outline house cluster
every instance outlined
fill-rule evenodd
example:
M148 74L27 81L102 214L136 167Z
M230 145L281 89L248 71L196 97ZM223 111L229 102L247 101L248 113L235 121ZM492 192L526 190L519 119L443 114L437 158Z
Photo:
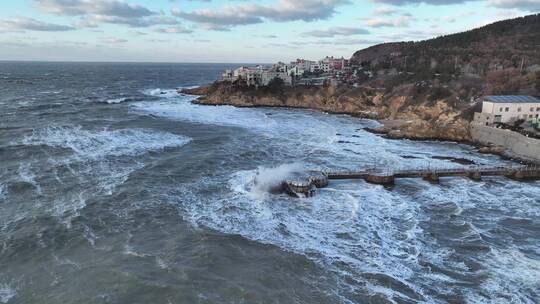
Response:
M329 82L336 83L349 71L349 61L343 58L326 57L318 61L312 61L303 59L299 59L289 64L279 62L270 66L258 65L254 67L240 67L234 70L226 70L222 76L222 81L227 81L234 82L238 80L243 80L249 86L267 86L273 79L278 78L282 80L284 84L288 86L297 85L322 85Z

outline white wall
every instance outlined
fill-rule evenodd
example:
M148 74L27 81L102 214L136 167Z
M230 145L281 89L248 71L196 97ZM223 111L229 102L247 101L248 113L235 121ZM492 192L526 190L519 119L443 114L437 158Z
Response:
M474 141L484 144L493 144L505 147L505 154L510 157L515 157L532 161L540 164L540 140L524 136L519 133L506 130L483 126L475 124L471 124L471 135Z
M496 103L484 101L482 108L482 113L486 113L501 116L501 122L508 122L513 121L519 119L531 120L536 117L540 116L540 103Z

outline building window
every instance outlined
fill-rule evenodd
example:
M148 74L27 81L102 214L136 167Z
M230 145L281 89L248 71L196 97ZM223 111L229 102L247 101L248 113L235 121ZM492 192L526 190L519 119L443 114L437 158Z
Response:
M531 112L534 112L534 108L532 106L530 109Z
M533 118L533 117L532 113L530 116L529 114L529 118Z
M503 108L501 107L499 111L499 112L503 112Z
M522 108L521 110L521 107L518 107L517 111L520 112L521 112Z
M509 107L506 107L505 110L505 112L509 112Z
M539 112L540 112L540 107L536 108L536 111Z

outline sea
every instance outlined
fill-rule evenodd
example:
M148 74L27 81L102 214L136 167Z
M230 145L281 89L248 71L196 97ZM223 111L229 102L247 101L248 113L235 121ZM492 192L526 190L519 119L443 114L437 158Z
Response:
M290 172L301 170L351 170L370 167L389 168L450 168L473 165L509 165L517 162L479 153L474 147L453 142L391 140L364 130L379 125L376 121L306 110L195 105L194 97L177 91L214 82L230 64L46 63L42 62L0 62L0 303L307 303L540 303L540 181L520 182L502 177L488 177L476 182L465 178L442 178L438 185L421 179L400 179L390 188L357 180L333 181L310 198L293 198L283 194L271 194L265 186L286 178Z

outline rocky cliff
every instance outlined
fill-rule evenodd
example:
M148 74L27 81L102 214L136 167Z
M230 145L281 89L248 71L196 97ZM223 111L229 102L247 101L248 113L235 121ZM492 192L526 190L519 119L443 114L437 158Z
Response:
M469 123L460 108L451 103L451 99L430 100L430 95L418 96L413 92L419 89L413 85L408 85L398 88L387 94L377 89L366 87L333 86L284 88L278 91L269 91L262 89L239 87L226 82L217 82L211 85L183 91L190 94L203 95L195 103L209 105L232 105L240 107L275 107L308 108L331 113L347 114L359 117L392 121L377 130L384 133L393 138L434 139L460 141L470 141Z

